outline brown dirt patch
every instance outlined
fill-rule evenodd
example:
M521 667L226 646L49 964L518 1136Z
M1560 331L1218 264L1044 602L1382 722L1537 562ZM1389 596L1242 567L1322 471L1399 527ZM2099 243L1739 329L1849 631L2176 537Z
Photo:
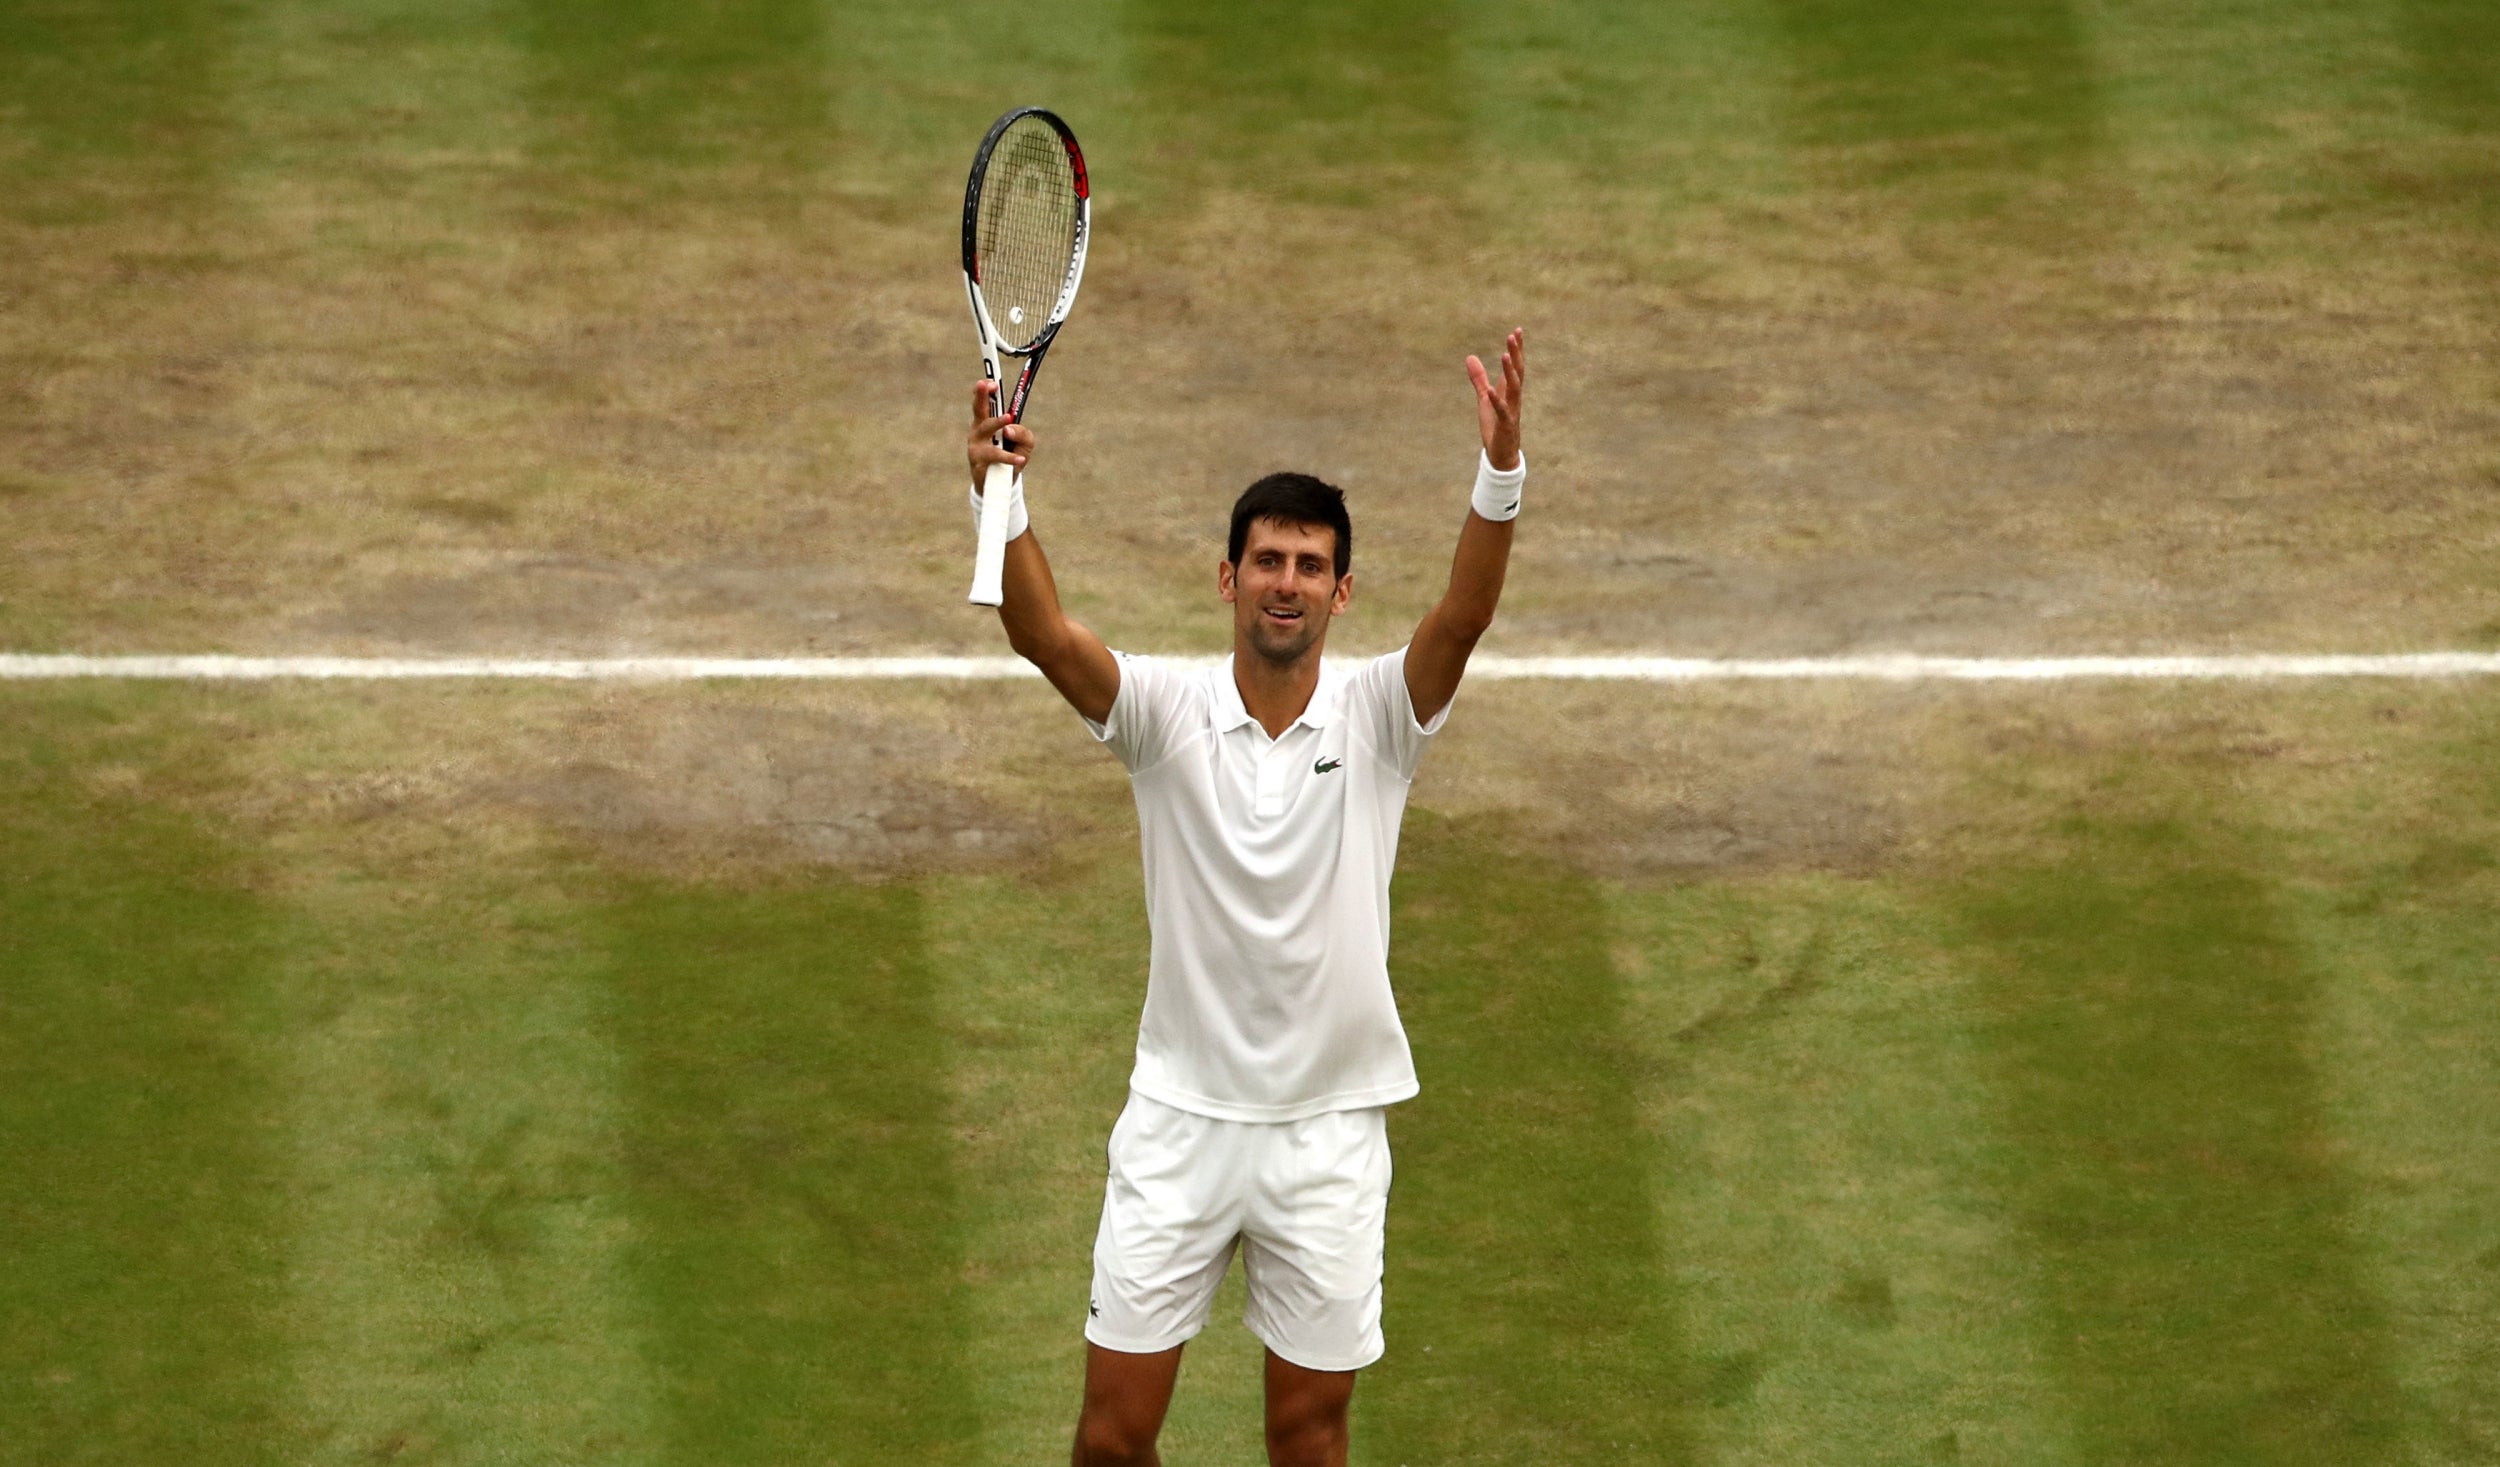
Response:
M536 813L639 865L732 859L827 866L853 872L885 873L1030 863L1045 840L1043 825L981 795L967 777L975 750L962 731L922 712L849 703L775 706L737 700L609 698L562 717L557 733L562 754L489 783L483 792Z
M1117 770L1039 689L976 687L938 692L900 688L279 685L262 689L193 689L149 717L216 729L216 779L200 798L279 848L352 852L377 875L400 877L492 847L574 848L615 866L680 876L816 868L869 878L987 870L1043 871L1064 860L1091 858L1120 832L1127 792Z
M330 871L342 863L397 890L423 891L428 872L533 851L553 876L569 851L632 870L732 877L811 868L870 878L1000 870L1038 878L1135 865L1134 820L1125 777L1044 687L328 685L72 691L87 778L100 792L204 807L252 833L284 869ZM1599 876L1634 880L1819 871L1848 875L2037 858L2059 812L2265 810L2282 826L2272 859L2292 874L2334 859L2350 823L2402 817L2429 848L2456 834L2444 813L2457 771L2487 766L2493 724L2487 694L2470 685L1804 685L1612 686L1506 683L1469 686L1420 774L1412 804Z
M2225 270L2159 250L2045 253L1982 235L1923 240L1876 197L1816 193L1696 217L1652 268L1563 238L1467 251L1373 229L1364 211L1213 194L1184 213L1128 213L1108 199L1086 297L1037 399L1036 515L1073 605L1124 645L1204 650L1221 636L1208 585L1230 493L1258 471L1298 464L1350 486L1363 536L1354 642L1392 645L1437 589L1462 499L1472 431L1456 359L1517 319L1535 333L1534 493L1498 643L1503 649L1658 648L1728 654L2447 645L2492 622L2500 537L2487 321L2476 285L2434 250L2308 265L2280 247ZM957 443L969 366L955 284L927 258L948 198L818 195L776 212L538 213L491 163L464 213L262 182L220 217L9 230L22 270L8 337L9 637L20 645L112 649L864 652L995 649L995 630L960 599L968 534ZM1434 299L1454 269L1491 283L1452 308ZM284 243L312 230L363 243L316 255Z
M1825 870L1865 872L1893 859L1934 819L1953 784L1954 713L1918 690L1875 686L1685 687L1501 684L1466 688L1415 789L1415 803L1454 815L1498 815L1519 835L1577 868L1616 878L1713 871Z

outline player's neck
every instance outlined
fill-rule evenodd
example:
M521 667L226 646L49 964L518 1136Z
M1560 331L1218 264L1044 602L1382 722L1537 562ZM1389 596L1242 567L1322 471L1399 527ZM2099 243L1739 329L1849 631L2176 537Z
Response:
M1237 643L1232 663L1234 682L1246 710L1273 739L1281 736L1308 708L1321 674L1323 639L1290 663L1276 663Z

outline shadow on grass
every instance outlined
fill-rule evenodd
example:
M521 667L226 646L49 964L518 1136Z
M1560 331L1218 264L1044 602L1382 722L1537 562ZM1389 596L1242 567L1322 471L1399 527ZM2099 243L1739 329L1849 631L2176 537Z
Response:
M629 1206L674 1459L690 1463L816 1461L968 1462L977 1429L961 1369L967 1334L961 1296L963 1247L946 1079L949 1054L935 1016L918 895L906 885L776 890L653 889L613 908L612 990L627 1068Z
M1391 1206L1387 1303L1390 1352L1357 1396L1372 1459L1383 1462L1689 1462L1695 1458L1694 1406L1644 1159L1652 1147L1639 1122L1639 1074L1606 944L1607 915L1593 882L1512 849L1483 829L1411 814L1397 882L1396 982L1425 1087L1419 1098L1391 1112L1398 1179Z
M2148 1463L2356 1464L2389 1459L2402 1421L2387 1333L2351 1239L2350 1187L2332 1159L2313 1056L2317 980L2270 910L2266 890L2185 820L2078 820L2062 860L1984 877L1959 894L1958 924L1981 953L1984 1052L2004 1122L2001 1177L2032 1255L2040 1340L2071 1397L2083 1460Z
M21 722L0 767L0 1094L0 1461L49 1464L276 1461L285 1375L281 1343L267 1308L283 1277L278 1207L283 1168L270 1136L273 1083L263 1056L275 923L262 904L233 884L246 859L186 818L139 803L90 798L76 769L55 764Z

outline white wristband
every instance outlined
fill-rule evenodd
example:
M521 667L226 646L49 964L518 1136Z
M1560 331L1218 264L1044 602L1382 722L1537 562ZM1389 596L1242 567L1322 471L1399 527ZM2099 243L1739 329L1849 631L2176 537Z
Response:
M1521 507L1523 486L1526 470L1524 454L1514 468L1503 470L1493 468L1487 456L1480 453L1479 466L1471 500L1472 507L1477 515L1489 521L1507 521L1516 517Z
M1011 542L1026 533L1029 528L1029 518L1024 499L1021 474L1012 477L1008 503L1006 540ZM971 507L977 529L982 506L982 491L976 487L969 491Z

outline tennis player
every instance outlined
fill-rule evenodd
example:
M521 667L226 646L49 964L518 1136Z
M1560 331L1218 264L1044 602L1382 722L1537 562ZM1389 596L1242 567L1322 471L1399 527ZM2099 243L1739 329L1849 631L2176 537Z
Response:
M1210 669L1115 652L1065 612L1021 498L1034 435L993 415L994 385L976 387L968 449L976 512L985 470L999 461L1017 466L1000 616L1013 649L1038 667L1129 771L1138 808L1150 929L1150 970L1128 1100L1111 1134L1105 1202L1094 1251L1085 1389L1073 1456L1078 1467L1152 1463L1185 1343L1200 1331L1236 1247L1245 1255L1248 1327L1265 1345L1265 1429L1271 1463L1343 1467L1355 1372L1380 1358L1384 1224L1391 1173L1383 1109L1419 1090L1388 978L1389 886L1403 810L1420 758L1443 722L1472 651L1495 617L1521 499L1524 337L1511 332L1495 378L1469 356L1483 452L1447 589L1404 648L1349 668L1322 662L1328 631L1353 596L1351 524L1341 491L1307 474L1276 473L1251 484L1235 504L1215 590L1232 609L1233 655Z

